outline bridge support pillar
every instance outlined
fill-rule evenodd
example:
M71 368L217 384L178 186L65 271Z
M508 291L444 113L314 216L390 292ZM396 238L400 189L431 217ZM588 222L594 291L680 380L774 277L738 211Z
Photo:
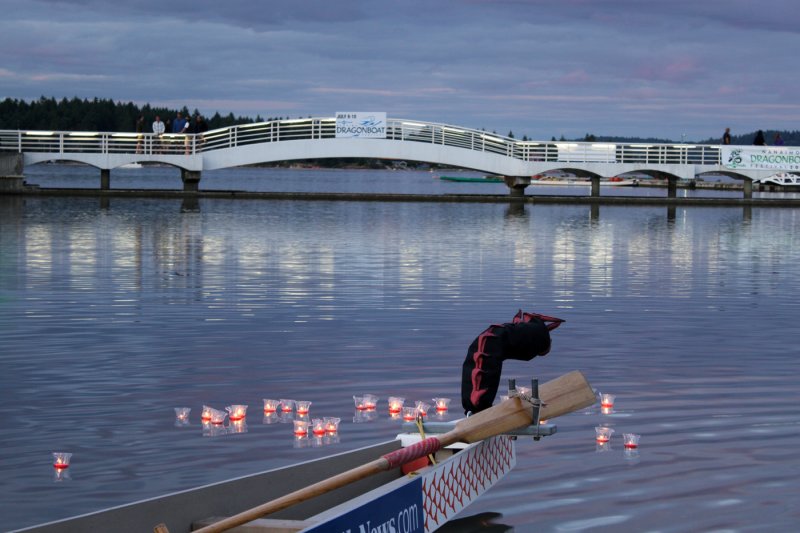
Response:
M600 176L591 176L590 180L591 182L591 197L600 197Z
M667 176L667 198L676 198L677 194L677 184L678 178L674 176Z
M748 179L743 179L743 199L752 199L753 195L753 181Z
M181 169L181 178L183 182L184 188L184 192L199 192L199 184L201 177L201 171L192 171Z
M100 186L101 190L110 190L110 169L100 169Z
M531 183L531 178L527 176L505 176L504 179L505 184L509 187L509 192L511 197L525 197L525 188Z
M20 191L24 189L24 180L23 173L24 163L22 154L18 153L0 153L0 192L7 191Z

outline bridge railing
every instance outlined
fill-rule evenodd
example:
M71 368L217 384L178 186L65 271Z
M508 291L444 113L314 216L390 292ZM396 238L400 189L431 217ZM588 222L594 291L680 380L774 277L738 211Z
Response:
M166 134L159 136L152 134L93 132L65 132L30 130L26 131L15 131L1 130L0 135L0 151L52 153L65 155L77 153L106 154L139 154L147 156L157 154L194 154L199 141L196 135Z
M0 130L0 149L21 152L46 152L66 155L72 153L101 153L140 154L144 156L163 154L191 154L255 144L300 140L333 139L336 135L334 118L287 119L239 125L209 131L199 135L166 134L158 137L150 133L73 132ZM497 154L525 161L572 163L698 164L703 165L717 165L721 163L720 147L715 145L624 143L519 140L487 132L443 124L400 119L387 119L386 139L395 141L426 143Z

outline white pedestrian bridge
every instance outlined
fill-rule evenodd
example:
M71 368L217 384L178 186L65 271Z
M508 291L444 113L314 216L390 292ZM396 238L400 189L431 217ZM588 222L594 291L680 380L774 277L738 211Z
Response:
M308 118L253 123L212 130L201 135L116 133L105 132L0 130L0 151L21 153L25 165L57 160L83 162L101 170L101 188L109 188L110 170L130 164L156 162L181 168L185 191L197 191L202 171L280 161L333 158L364 158L413 161L471 169L505 176L512 195L522 195L532 176L553 171L562 171L592 178L592 195L599 194L599 179L632 173L667 179L671 196L678 179L690 180L705 174L726 175L743 181L745 197L752 197L752 181L764 178L781 170L796 171L800 165L778 169L733 168L722 159L729 147L714 145L547 141L519 140L483 131L436 123L402 119L387 119L386 138L336 138L336 118ZM794 151L800 160L800 147Z

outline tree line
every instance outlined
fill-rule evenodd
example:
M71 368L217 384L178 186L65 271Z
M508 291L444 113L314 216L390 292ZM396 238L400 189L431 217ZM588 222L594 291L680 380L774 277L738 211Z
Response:
M140 106L131 102L116 102L110 99L81 99L76 97L59 99L42 97L37 100L29 101L7 98L0 102L0 129L72 131L127 132L135 131L135 122L140 115L144 116L148 129L157 114L165 121L175 117L179 111L185 116L191 113L185 105L182 109L174 109L147 104ZM204 116L210 129L263 121L260 116L255 118L236 116L232 113L223 116L218 111L211 116ZM201 114L194 108L192 115Z

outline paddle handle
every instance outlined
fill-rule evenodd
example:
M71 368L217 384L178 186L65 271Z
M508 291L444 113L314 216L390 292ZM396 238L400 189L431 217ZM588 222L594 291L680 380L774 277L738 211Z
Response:
M373 461L331 477L278 498L229 517L197 530L193 533L219 533L262 517L318 496L389 469L389 461L383 457Z

